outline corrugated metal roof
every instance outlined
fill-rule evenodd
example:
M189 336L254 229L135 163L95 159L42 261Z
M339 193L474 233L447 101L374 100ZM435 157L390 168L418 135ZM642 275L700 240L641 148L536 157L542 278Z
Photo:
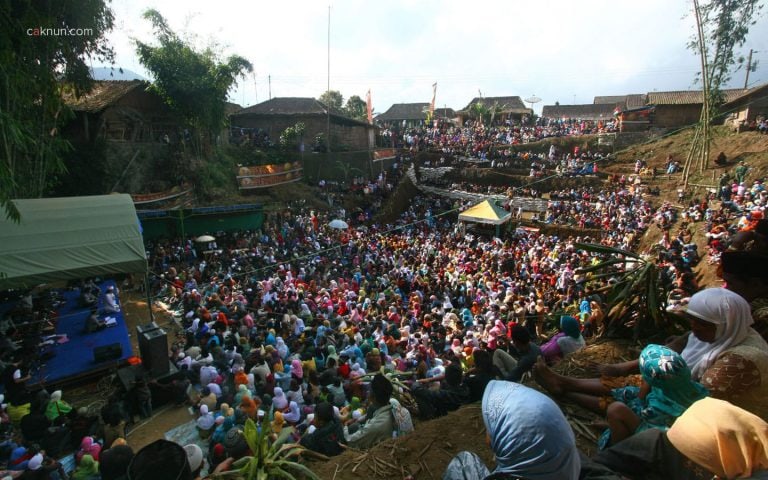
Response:
M139 80L119 81L111 80L109 81L95 81L90 91L78 98L71 94L63 96L65 103L71 108L76 111L81 111L93 113L98 112L113 104L125 95L134 89L140 87L145 88L149 86L148 82Z

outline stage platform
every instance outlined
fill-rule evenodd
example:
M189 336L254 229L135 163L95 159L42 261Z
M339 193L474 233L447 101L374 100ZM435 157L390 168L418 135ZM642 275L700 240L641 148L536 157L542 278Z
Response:
M67 384L111 370L126 364L127 359L133 355L128 329L122 312L106 314L101 313L103 306L103 294L109 286L116 286L114 281L109 280L98 284L102 292L99 301L99 318L112 317L117 321L115 325L94 333L84 333L85 321L90 314L90 309L80 307L78 303L79 290L65 290L61 292L66 299L66 303L58 309L57 335L67 334L68 341L54 345L51 350L54 356L43 363L38 372L34 373L32 379L28 382L30 386L41 384L46 386ZM94 361L94 348L117 344L122 347L122 354L113 360L98 362Z

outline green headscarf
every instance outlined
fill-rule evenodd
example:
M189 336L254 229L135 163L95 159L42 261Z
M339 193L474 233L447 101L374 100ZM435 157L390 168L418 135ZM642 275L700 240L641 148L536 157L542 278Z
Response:
M680 415L693 403L708 396L708 391L700 384L691 380L691 372L682 356L665 346L650 344L640 353L639 366L642 377L652 388L646 399L648 405L665 413L676 417Z
M80 463L76 470L72 473L71 480L89 480L94 477L97 477L99 473L99 463L95 461L91 455L87 454L81 458Z

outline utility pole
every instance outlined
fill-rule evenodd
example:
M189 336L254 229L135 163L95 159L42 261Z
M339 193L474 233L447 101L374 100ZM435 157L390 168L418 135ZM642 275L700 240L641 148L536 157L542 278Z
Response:
M269 100L271 100L271 75L268 75L268 84Z
M326 105L327 113L327 134L326 145L327 153L330 154L331 150L331 135L330 118L331 114L330 97L330 42L331 12L331 7L329 4L328 9L327 41L327 87L328 105Z
M749 53L746 71L745 83L744 84L744 89L748 89L748 84L750 72L752 69L752 57L753 53L760 53L758 52L754 52L751 48Z

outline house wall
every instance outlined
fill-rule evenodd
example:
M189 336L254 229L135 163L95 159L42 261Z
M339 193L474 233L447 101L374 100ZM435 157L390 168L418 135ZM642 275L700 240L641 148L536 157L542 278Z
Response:
M694 104L692 105L656 105L655 110L653 125L657 127L668 128L687 126L698 122L700 118L702 105L700 104Z
M327 137L327 117L319 115L244 115L231 117L231 126L247 128L257 128L266 131L273 142L278 142L280 135L286 128L294 126L298 122L304 123L305 127L304 141L306 150L310 150L317 133ZM369 148L368 128L361 125L344 125L337 123L331 117L331 150L345 147L350 150L365 150Z

